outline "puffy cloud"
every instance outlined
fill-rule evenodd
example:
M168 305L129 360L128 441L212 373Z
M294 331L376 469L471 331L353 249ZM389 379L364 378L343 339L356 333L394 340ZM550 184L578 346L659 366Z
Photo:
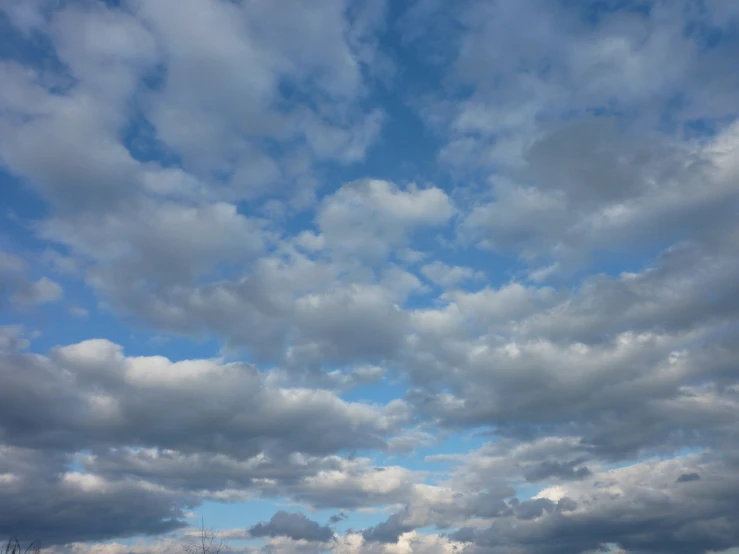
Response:
M512 496L513 490L494 489L482 494L459 483L453 496L444 491L432 494L418 492L406 507L375 527L364 531L366 541L395 544L409 528L435 525L440 528L459 527L449 537L473 552L555 552L564 545L574 552L594 552L618 544L629 551L660 552L703 552L705 548L722 549L733 543L732 524L723 514L733 500L733 493L720 485L736 471L733 463L708 454L688 455L668 460L648 460L616 469L600 468L583 479L544 489L533 498L520 500ZM501 467L488 466L481 475L489 480L501 477ZM703 474L701 479L680 479L681 474ZM480 462L473 457L466 460L470 465ZM643 533L644 525L655 532ZM467 465L461 475L474 466ZM711 476L706 484L706 471Z
M485 276L480 272L467 267L457 266L451 266L439 261L434 261L421 267L421 273L429 280L438 285L449 288L467 280L479 280Z
M522 552L542 553L555 552L564 547L577 552L593 551L615 542L628 551L694 553L728 548L736 539L733 535L734 524L726 516L734 493L727 489L726 476L734 471L733 467L716 460L712 461L688 457L667 461L652 461L605 472L592 477L585 486L574 485L565 487L569 500L560 491L558 505L567 509L547 510L555 502L543 497L530 503L531 509L526 510L525 521L497 520L487 529L462 529L452 536L457 540L472 541L477 545L472 552L505 552L514 544ZM685 467L696 463L712 472L711 484L700 481L689 483L675 483L676 478Z
M11 301L18 304L41 304L55 302L59 300L63 294L63 289L59 284L46 277L43 277L36 281L19 283L16 287L14 292L11 296Z
M171 489L185 490L194 495L215 501L239 501L249 500L260 494L266 497L286 496L315 507L330 509L352 509L400 503L425 476L398 466L378 467L368 458L347 459L337 455L315 456L299 453L274 455L271 451L260 452L249 458L237 458L224 453L190 453L154 448L111 448L94 454L76 455L75 460L89 473L112 479L131 477L161 484Z
M64 291L60 284L45 276L35 280L28 276L28 264L20 257L0 251L0 293L7 293L10 304L17 308L22 308L57 302L62 298Z
M184 508L194 505L197 500L184 494L138 480L109 480L93 475L76 472L65 467L69 461L65 456L3 445L0 452L0 498L13 500L0 502L0 536L32 537L46 545L77 541L98 540L137 535L157 535L183 527Z
M0 327L0 351L7 351L20 350L27 347L30 343L24 336L24 330L22 326L18 325L5 325Z
M103 339L96 339L55 349L51 357L11 352L2 355L1 370L4 376L2 429L5 440L18 445L55 447L69 452L92 445L122 445L159 447L195 452L226 452L237 457L251 457L266 449L276 454L299 452L310 454L329 454L344 448L384 447L384 435L393 432L401 422L393 405L386 408L346 402L327 391L266 386L262 375L252 367L241 363L223 363L216 360L189 360L173 362L163 357L126 357L118 345ZM33 413L19 419L14 415L24 405L38 406Z
M258 491L271 495L284 494L318 505L346 507L398 500L413 481L410 471L388 467L380 478L368 459L348 461L332 453L348 449L383 448L384 437L397 431L404 421L403 406L381 407L343 401L327 391L272 387L252 368L244 364L228 364L213 360L189 360L176 363L162 357L126 357L119 346L100 338L55 349L50 357L13 351L19 344L11 332L2 361L3 386L0 434L6 456L2 470L2 495L26 498L27 508L15 503L15 511L6 518L0 535L16 533L53 542L93 540L129 535L162 533L182 526L183 508L197 504L203 499L246 498ZM87 519L100 522L100 527L86 523ZM55 502L41 501L47 493Z
M525 478L529 481L537 481L554 478L565 479L581 479L590 475L591 471L585 466L581 466L582 460L574 460L566 462L548 461L541 462L531 469L525 474Z
M333 538L334 533L330 527L321 525L310 519L300 512L294 513L290 513L283 511L279 511L272 516L269 522L256 524L249 529L250 535L254 537L263 537L267 536L271 537L284 536L296 541L301 540L320 542L327 542Z
M378 180L363 180L344 185L335 193L324 200L317 213L317 222L327 247L338 252L375 260L382 259L395 249L406 246L410 233L419 228L442 225L454 215L454 208L450 200L442 190L437 188L419 188L411 184L406 191L389 182Z
M378 111L365 113L353 107L353 101L364 93L363 58L377 48L367 36L378 23L360 15L353 21L352 36L345 35L347 3L333 0L317 10L308 10L297 1L279 10L272 6L221 2L189 2L172 17L172 7L165 3L153 6L146 2L132 2L133 12L153 29L158 39L167 71L160 88L147 105L147 113L160 137L196 167L214 167L241 159L242 152L254 151L248 145L261 138L289 139L302 135L306 145L317 157L350 162L361 158L377 132L381 117ZM281 110L287 104L280 88L284 84L304 92L321 107L317 110L303 109ZM192 41L192 35L211 38L203 41ZM290 181L276 175L275 183Z
M495 200L475 206L462 227L464 231L481 240L484 245L507 252L515 251L532 260L554 258L566 264L579 264L596 249L614 250L626 241L640 241L640 247L662 247L688 232L693 236L709 236L715 232L721 233L731 226L731 207L737 204L739 191L736 186L736 168L730 160L737 147L737 129L730 127L707 144L678 142L659 136L634 138L618 128L615 120L609 123L598 119L573 123L537 141L529 148L525 167L519 176L509 179L494 178L492 184Z
M703 49L706 35L723 25L714 18L721 9L711 7L700 13L690 9L688 3L635 2L626 4L604 3L597 6L560 4L554 5L538 0L528 0L509 7L505 2L466 2L455 10L433 9L426 12L431 21L447 18L458 24L452 45L441 58L447 77L465 91L461 98L448 95L426 105L423 115L432 122L440 122L448 138L441 154L444 160L459 164L508 165L520 161L524 149L543 130L567 119L591 112L635 116L641 128L657 126L661 114L668 113L673 122L718 118L734 114L732 103L736 93L734 77L728 77L724 71L735 46L731 41L718 42L710 52ZM694 33L684 33L684 24L694 25ZM677 104L671 102L678 93L685 101ZM427 21L423 28L434 29L434 24Z
M111 300L116 309L150 319L143 308L162 302L145 294L153 289L165 296L173 283L191 285L207 271L212 279L214 267L245 267L262 248L266 237L260 222L244 213L238 202L287 189L293 206L302 209L314 202L313 164L329 158L345 163L361 160L380 128L382 113L377 109L364 110L355 104L366 92L369 65L380 48L372 33L384 23L384 9L353 9L344 1L329 2L318 12L296 3L287 10L216 1L178 5L176 17L166 4L128 2L121 5L55 6L39 3L34 10L7 5L11 23L34 20L34 32L48 42L50 66L28 67L3 59L2 136L14 139L0 142L0 156L6 169L28 181L51 205L55 213L37 226L42 237L59 244L87 263L87 282ZM303 91L314 100L288 109L289 90ZM107 47L91 51L84 45L100 41L104 36ZM213 39L192 41L193 32ZM184 309L168 307L169 315ZM26 35L13 38L23 43Z
M198 206L188 206L172 203L144 202L120 213L92 215L83 218L51 220L44 223L42 233L50 239L63 244L96 263L96 267L90 273L89 280L103 288L120 286L118 280L135 284L135 280L147 279L160 284L190 282L200 274L219 262L232 263L250 259L262 249L265 234L259 222L241 215L233 204L217 203Z

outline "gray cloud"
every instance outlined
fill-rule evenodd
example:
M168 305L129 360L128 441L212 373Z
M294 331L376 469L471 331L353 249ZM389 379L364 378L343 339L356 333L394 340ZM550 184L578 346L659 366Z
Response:
M323 526L316 522L310 519L300 512L294 513L290 513L283 511L278 511L272 517L269 522L256 524L249 529L250 535L254 537L263 537L267 536L271 537L282 536L288 537L294 540L304 540L318 542L325 542L329 541L333 538L334 534L331 528L327 526Z
M59 284L46 277L43 277L38 280L29 282L27 281L19 283L15 288L14 292L11 296L11 301L18 304L30 304L34 305L55 302L59 300L63 295L63 289Z
M339 513L332 515L329 520L331 524L335 524L347 519L347 515L343 512L339 512Z
M266 497L289 497L318 508L351 510L362 507L398 503L409 496L422 476L399 466L377 468L369 458L346 459L339 456L273 455L269 451L261 452L250 458L240 459L222 453L212 454L206 453L188 454L173 450L155 449L114 448L105 450L98 449L95 454L76 455L75 459L87 472L113 480L132 478L160 484L172 489L187 491L191 494L217 501L221 500L232 501L247 499L257 492Z
M11 351L20 350L29 346L30 342L24 337L24 331L22 326L18 325L11 325L9 326L0 326L0 351Z
M551 478L556 478L568 480L573 479L581 479L591 475L591 471L585 466L581 466L582 460L575 460L568 462L551 461L547 460L538 464L531 468L524 471L524 475L527 481L535 482Z
M555 506L554 502L545 498L541 498L517 503L515 506L515 514L518 519L526 520L530 520L538 518L545 514L553 511Z
M157 535L184 527L184 509L200 502L195 498L175 491L150 487L147 483L133 480L108 480L95 476L75 472L64 467L70 462L67 456L6 446L0 447L0 500L0 537L17 536L41 541L44 546L75 541L90 541L137 535Z
M665 3L641 2L642 9L617 9L615 4L583 5L551 4L538 0L530 0L509 6L502 2L467 2L450 14L446 9L431 11L432 19L451 19L461 25L453 53L444 60L446 73L454 82L467 87L462 100L451 104L443 99L425 109L426 118L442 122L449 139L441 154L444 159L459 164L473 163L503 166L517 162L523 148L542 129L594 110L628 116L639 115L634 121L641 129L655 127L663 110L672 108L670 116L679 121L733 114L732 99L736 96L735 76L727 77L724 70L735 49L733 41L720 42L710 53L702 48L705 35L725 24L718 23L712 7L700 13L688 9L688 2ZM669 106L670 99L679 92L687 99L683 106ZM695 33L684 33L682 26L688 22L696 26ZM521 67L530 68L521 79ZM434 29L431 23L425 22L424 29Z
M389 468L381 481L372 478L375 469L367 459L346 460L332 453L351 448L382 448L384 435L405 421L404 407L397 403L384 414L374 406L346 403L327 391L271 388L250 366L205 360L173 364L164 358L125 358L119 347L107 341L90 341L56 349L50 358L15 350L17 328L0 363L3 382L0 416L0 433L8 459L5 468L0 468L0 496L27 498L27 508L13 501L2 504L14 508L0 534L20 533L52 542L95 540L131 535L158 534L182 527L183 509L207 499L241 499L258 489L267 495L289 495L318 506L347 507L398 500L413 481L411 473L399 468ZM246 390L255 391L251 400L244 403ZM228 401L228 390L234 390L233 402ZM396 480L396 486L388 488L388 479ZM17 461L22 454L33 462Z
M726 175L723 169L729 160L715 146L729 140L735 142L733 129L707 147L667 138L641 134L638 140L617 127L617 122L606 123L600 120L575 122L537 141L531 146L521 175L492 182L497 200L476 205L461 228L464 234L482 241L484 246L505 252L516 252L526 259L559 262L561 271L569 271L588 262L593 251L616 252L628 241L638 241L631 250L633 255L656 248L685 236L707 237L733 226L731 212L739 200L734 178ZM694 189L698 181L708 187L699 197Z
M574 552L585 552L609 543L617 544L628 551L693 553L726 549L736 541L733 523L716 523L727 515L733 500L733 482L728 488L721 485L724 477L734 471L733 467L711 462L703 466L713 473L713 477L685 493L675 481L682 468L678 461L645 464L634 471L599 475L578 493L588 499L589 505L585 507L574 499L562 497L556 510L552 511L553 502L542 499L530 503L524 519L531 517L530 522L513 526L509 520L496 520L488 530L462 529L452 537L476 543L478 552L505 552L506 545L515 544L524 552L538 553L557 552L564 548ZM648 488L637 491L642 485Z
M384 543L396 543L401 535L414 529L416 525L403 522L407 519L408 513L401 512L392 515L385 521L371 528L364 530L362 534L365 540Z
M28 276L28 266L23 259L15 255L0 251L0 296L0 302L5 302L5 295L13 308L18 308L22 309L59 301L63 295L63 289L60 284L45 276L35 280Z
M20 445L76 449L91 444L100 445L135 444L193 451L228 452L238 457L252 456L266 448L276 453L300 452L328 454L344 448L383 448L385 434L402 422L403 413L391 410L385 415L375 407L344 402L330 392L301 389L283 389L264 386L264 379L253 367L243 364L224 364L208 360L194 360L175 363L160 357L126 358L118 345L101 339L55 349L52 358L12 352L1 356L0 371L4 376L1 427L4 440ZM36 406L30 414L22 406Z

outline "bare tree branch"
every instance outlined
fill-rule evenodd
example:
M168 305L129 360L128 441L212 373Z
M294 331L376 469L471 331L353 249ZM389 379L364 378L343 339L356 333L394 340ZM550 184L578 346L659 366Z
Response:
M0 554L38 554L40 551L40 541L35 541L29 544L24 550L17 538L11 538L1 550L0 548Z
M218 538L217 533L212 529L205 528L204 520L201 519L201 524L196 537L190 539L188 543L183 546L183 550L188 554L219 554L228 548L224 540Z

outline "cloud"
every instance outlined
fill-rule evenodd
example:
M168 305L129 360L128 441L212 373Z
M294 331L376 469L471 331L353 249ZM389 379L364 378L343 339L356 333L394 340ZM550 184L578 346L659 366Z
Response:
M89 317L89 312L87 309L77 306L71 306L68 311L73 316L79 318L85 318Z
M347 253L375 260L383 259L391 250L405 246L410 233L420 228L442 225L450 219L454 213L453 205L445 193L439 188L419 188L413 185L404 190L389 182L378 180L362 180L345 185L335 193L324 200L317 214L317 222L328 248L340 253Z
M4 252L0 252L0 274L5 275L11 274L23 271L25 269L25 265L21 259L11 254Z
M529 470L525 474L526 480L534 482L546 479L556 478L565 479L581 479L591 475L591 471L585 466L575 467L580 465L580 459L564 463L555 461L545 461Z
M713 7L700 14L684 9L685 3L662 4L650 2L619 5L550 5L539 0L532 0L509 6L502 2L470 2L453 11L437 10L430 12L432 20L451 19L461 27L454 37L452 51L445 51L445 75L468 91L461 98L441 98L426 109L426 117L444 121L448 140L441 152L442 159L457 164L508 165L519 161L523 149L545 127L592 110L628 116L638 115L641 127L656 124L661 110L667 109L676 121L718 117L733 113L730 100L737 89L722 71L733 48L731 41L723 42L709 53L702 49L704 34L715 27ZM689 21L698 27L695 33L683 33L682 25ZM669 105L675 94L681 94L686 101L680 105ZM432 23L426 21L425 28L434 28Z
M11 301L18 304L42 304L56 302L63 296L63 289L59 284L46 277L43 277L36 281L19 283L11 297Z
M3 445L0 454L0 495L5 498L14 498L13 502L2 502L0 523L0 536L32 537L46 546L74 541L89 541L136 535L157 535L183 527L184 508L197 504L197 500L185 494L133 480L107 480L97 476L77 472L64 468L68 461L65 456Z
M710 549L718 550L726 548L736 540L730 522L720 523L715 519L717 513L724 513L733 493L721 489L722 473L734 470L719 463L709 465L715 473L714 485L705 484L700 490L683 491L675 480L686 460L677 459L672 461L641 463L627 469L613 470L597 476L575 496L567 501L567 510L549 511L538 509L552 504L552 500L538 501L530 506L538 506L536 510L527 510L526 517L536 516L527 523L499 520L487 529L462 529L451 537L457 540L475 542L480 552L494 552L513 542L524 552L555 552L564 546L573 551L583 552L599 548L608 543L617 543L628 551L697 553ZM579 493L589 500L585 507L579 501ZM646 525L651 531L646 534L641 531ZM645 487L638 492L634 487Z
M283 511L278 511L272 517L269 522L256 524L249 529L250 535L254 537L263 537L267 536L272 537L281 536L288 537L293 540L302 540L320 542L325 542L329 541L333 538L334 534L330 527L321 525L316 522L311 520L303 514L299 512L295 513L290 513Z
M6 48L0 54L0 158L7 195L0 242L0 426L0 538L13 533L41 539L55 552L166 552L193 533L187 520L218 512L217 525L260 509L260 515L217 533L245 553L431 554L671 553L729 552L739 544L736 516L739 275L737 73L737 10L731 2L619 1L593 3L491 0L388 2L251 2L178 0L83 3L0 0L0 27Z
M330 523L335 524L346 519L347 519L347 515L343 512L338 512L340 513L335 514L330 517Z
M18 325L5 325L0 327L0 351L8 351L21 350L28 347L30 343L24 336L24 330L22 326Z
M28 266L20 257L0 251L0 293L7 293L11 305L16 308L26 308L59 301L62 297L64 292L62 286L48 277L44 276L38 279L34 280L28 276Z
M91 281L100 283L101 287L111 288L118 286L117 280L148 279L161 284L189 282L215 263L247 260L262 250L264 235L259 222L242 216L233 204L217 203L196 207L192 207L171 203L143 202L131 209L120 213L69 220L50 220L45 223L42 231L45 236L68 247L97 264L90 276Z
M375 541L383 543L396 543L402 534L412 531L415 526L411 524L405 523L403 521L405 514L399 513L391 516L385 521L372 528L365 530L362 535L365 540L370 541Z
M483 278L483 274L468 267L454 266L450 266L439 261L434 261L421 267L421 273L428 279L438 285L449 288L467 280L479 280Z
M120 346L103 339L96 339L55 349L51 357L18 353L3 354L0 370L6 377L2 393L5 416L2 426L5 440L19 445L55 447L70 451L93 444L154 446L196 452L228 452L236 457L252 456L267 448L279 453L328 454L344 448L383 447L385 433L392 433L399 422L391 406L385 415L381 408L344 401L327 391L265 387L263 377L252 367L239 363L227 364L212 360L187 360L175 363L163 357L125 357ZM20 420L11 415L24 405L38 406L32 415ZM141 427L143 421L149 421L145 430Z
M244 148L262 138L290 139L301 134L306 146L318 157L350 162L361 158L378 130L380 112L365 113L352 109L352 102L364 92L364 78L361 56L372 56L375 47L367 35L378 23L359 16L352 37L343 34L345 22L345 2L330 2L318 10L307 10L298 2L280 10L266 6L239 5L223 2L201 4L190 1L174 18L168 5L151 6L144 2L133 2L133 12L149 25L160 40L163 58L168 70L161 88L148 105L148 115L159 136L197 167L213 167L220 159L237 160ZM282 101L280 83L284 83L311 96L319 106L320 110L298 109L287 111L274 108ZM190 40L192 33L212 37L207 46Z
M180 527L184 507L198 504L204 498L246 497L258 488L269 494L287 494L320 505L342 507L397 498L411 482L410 473L392 468L379 479L368 460L346 461L332 453L345 449L383 447L384 437L404 421L401 406L388 407L385 415L379 407L345 402L326 391L272 388L252 369L242 364L225 364L212 360L193 360L174 363L163 357L125 357L120 347L102 339L56 348L50 357L12 351L21 345L11 332L0 367L4 378L0 432L8 458L3 472L4 494L28 498L28 510L17 507L0 534L19 532L53 542L92 540L137 534L157 534ZM56 500L50 505L39 500L46 493ZM253 398L244 404L244 391L253 390ZM99 520L91 515L117 509ZM85 523L87 519L101 522L104 528ZM77 470L63 469L73 461ZM19 462L25 455L31 462ZM89 448L90 454L77 453Z

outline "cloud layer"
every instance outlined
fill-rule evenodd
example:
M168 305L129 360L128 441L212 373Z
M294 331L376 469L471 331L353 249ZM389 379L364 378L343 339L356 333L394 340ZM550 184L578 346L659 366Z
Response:
M0 0L0 199L0 538L40 539L50 552L111 554L171 552L194 534L201 517L237 552L365 554L731 553L739 547L739 367L739 81L739 10L731 0L693 1L416 0L405 4L329 0L320 3L213 0L102 1Z

